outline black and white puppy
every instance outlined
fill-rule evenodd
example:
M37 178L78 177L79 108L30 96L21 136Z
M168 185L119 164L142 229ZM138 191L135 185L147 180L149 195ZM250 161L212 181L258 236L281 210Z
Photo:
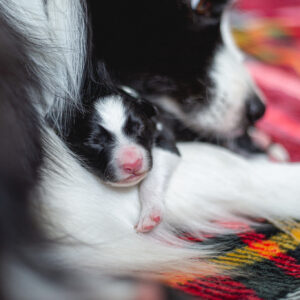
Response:
M68 134L64 137L69 147L81 158L82 162L104 182L115 187L130 187L141 182L140 189L141 215L135 228L139 232L146 232L152 230L162 219L164 208L164 195L170 178L179 160L179 152L175 144L175 137L152 103L139 97L134 91L125 87L115 87L103 63L99 63L97 69L100 83L88 90L93 92L85 95L83 100L84 108L73 113L73 125L67 130Z

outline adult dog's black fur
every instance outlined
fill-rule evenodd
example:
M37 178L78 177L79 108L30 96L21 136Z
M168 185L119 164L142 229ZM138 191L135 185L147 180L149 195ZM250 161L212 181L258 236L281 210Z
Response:
M263 115L265 109L250 81L240 67L235 65L235 56L231 54L223 40L221 32L221 15L229 1L219 0L199 1L198 8L192 9L190 1L161 0L145 1L135 0L128 2L118 1L88 1L91 15L91 26L93 33L93 52L96 57L105 61L112 75L120 84L129 86L138 91L141 96L154 102L159 106L171 124L178 140L191 140L202 138L213 140L215 136L220 139L242 135L248 127ZM235 120L235 117L227 114L228 107L240 114L243 118ZM226 92L222 86L226 83L226 77L231 78L231 82L236 81L236 86L231 87L229 82ZM222 121L227 118L231 120L226 128ZM243 93L238 90L237 85L242 89ZM240 77L243 82L239 82Z

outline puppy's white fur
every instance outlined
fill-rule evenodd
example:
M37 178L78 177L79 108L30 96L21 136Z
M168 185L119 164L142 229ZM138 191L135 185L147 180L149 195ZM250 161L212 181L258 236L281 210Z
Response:
M100 99L95 103L96 110L100 117L103 124L103 127L112 132L116 135L118 139L122 140L124 135L122 131L126 121L126 114L124 105L122 103L121 96L114 95L116 96L111 96Z
M153 158L153 169L149 173L140 186L139 192L141 208L141 213L137 227L137 231L144 231L143 227L148 226L154 227L161 221L164 216L165 212L165 195L168 188L170 179L175 171L180 158L178 155L162 149L158 148L154 148L152 152ZM156 216L157 220L153 220Z

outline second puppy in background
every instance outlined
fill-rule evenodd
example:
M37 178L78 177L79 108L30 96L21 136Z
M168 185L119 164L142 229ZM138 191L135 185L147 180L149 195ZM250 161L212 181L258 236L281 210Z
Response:
M95 95L84 101L84 108L75 112L73 125L66 136L64 137L69 147L82 158L82 162L106 183L115 187L130 187L141 182L139 191L141 206L141 213L135 229L139 232L148 232L158 225L162 219L164 211L164 195L170 178L179 160L179 153L176 147L173 134L164 123L153 104L140 98L134 91L124 87L117 88L111 80L104 65L100 63L97 71L102 82L97 84L97 88L92 88Z

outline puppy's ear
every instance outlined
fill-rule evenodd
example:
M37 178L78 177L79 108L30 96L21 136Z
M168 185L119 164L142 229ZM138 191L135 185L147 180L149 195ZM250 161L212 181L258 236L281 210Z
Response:
M131 99L136 107L145 115L150 118L155 116L158 114L158 110L156 106L149 101L143 98L141 98L137 91L129 87L125 86L119 86L118 89L121 94L124 94Z
M138 100L137 98L137 103L138 103L142 112L149 118L153 117L157 115L158 115L158 111L157 107L150 102L144 99L140 98Z

